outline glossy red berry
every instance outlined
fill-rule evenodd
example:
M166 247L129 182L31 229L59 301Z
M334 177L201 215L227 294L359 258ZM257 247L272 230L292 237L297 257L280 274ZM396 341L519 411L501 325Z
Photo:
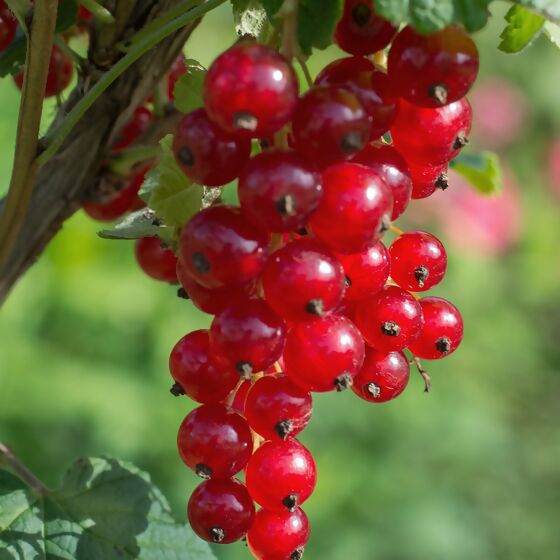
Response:
M224 362L216 360L210 351L208 330L198 330L190 333L179 340L172 351L169 360L169 369L177 385L171 390L175 394L184 393L194 400L200 403L211 403L221 401L227 397L236 386L239 380L239 374L232 368L227 366Z
M448 177L447 175L448 167L447 163L434 166L410 162L409 167L413 184L412 195L412 199L420 199L425 198L433 194L437 189L444 190L448 188Z
M397 29L391 22L375 14L375 0L345 0L343 15L335 30L334 40L342 50L354 55L369 55L386 47L391 41Z
M407 357L401 352L380 352L368 347L363 367L355 378L352 389L359 397L367 401L380 403L394 399L402 393L408 384L410 375L410 367Z
M356 95L348 89L341 86L329 85L313 86L308 92L299 99L293 116L292 127L295 148L300 153L311 163L319 169L323 169L331 164L349 159L363 147L369 139L371 128L371 119Z
M274 49L251 42L240 42L223 53L213 62L209 69L204 82L204 100L206 109L211 119L224 130L239 137L252 138L264 137L277 131L290 119L296 103L298 94L298 83L294 72L288 61Z
M188 519L193 530L202 539L217 544L228 544L239 540L243 538L253 523L255 512L254 504L245 486L236 479L213 480L204 481L196 488L188 502Z
M265 509L280 511L286 510L293 511L307 500L315 488L317 475L315 463L311 454L301 443L294 439L283 441L270 441L263 444L253 455L249 461L246 471L246 484L252 498Z
M475 80L479 69L479 57L476 45L467 33L459 26L450 26L438 32L426 35L417 33L408 25L395 37L388 55L388 69L392 82L400 95L410 102L423 107L437 107L457 101L467 94Z
M208 186L221 186L233 181L239 174L244 165L249 161L251 147L249 139L239 139L225 133L212 123L203 109L198 109L184 116L176 128L173 141L173 150L177 162L185 174L194 182Z
M466 98L438 108L421 108L401 100L399 113L391 129L391 135L395 146L408 162L414 161L426 165L434 166L445 164L458 155L460 151L468 142L472 119L472 112L470 104Z
M362 251L380 239L389 226L393 203L391 190L376 172L365 166L353 163L343 163L331 166L323 174L323 184L324 192L322 200L318 208L311 218L310 225L317 238L335 252L350 253Z
M356 309L356 324L369 345L381 352L399 351L410 345L418 336L423 323L421 306L411 294L395 286L388 286L373 297L360 302Z
M322 195L321 176L295 151L271 151L262 153L252 158L245 167L239 178L238 193L241 208L244 214L256 225L265 231L278 232L286 232L293 231L305 226L309 217L317 207Z
M257 373L274 364L280 357L284 348L286 337L286 327L284 322L277 314L272 311L265 301L258 299L248 299L235 302L214 318L210 330L210 337L211 349L230 363L242 375L247 377L253 373Z
M239 208L222 205L214 205L199 212L182 228L180 244L180 255L187 271L198 283L208 288L217 288L245 283L254 279L261 273L266 261L268 252L269 236L265 233L248 223Z
M229 407L222 404L205 404L190 412L183 421L178 432L177 444L180 456L185 464L203 478L227 478L234 475L244 468L252 454L253 446L253 440L250 428L245 418Z
M363 364L365 348L362 337L353 322L346 317L339 315L330 315L314 319L304 323L297 323L289 332L284 353L285 367L287 374L294 383L306 390L320 392L336 390L340 391L351 386L353 379Z
M149 276L156 280L173 283L177 282L176 270L177 258L171 249L162 246L162 241L157 237L145 237L137 240L135 246L135 253L136 259L141 269Z
M299 560L303 557L304 549L310 535L309 523L306 515L299 507L292 512L286 511L271 511L264 509L259 510L255 515L255 519L247 535L247 545L256 560Z
M252 429L268 440L284 440L290 437L294 437L304 429L310 421L312 412L312 398L309 392L303 390L297 386L284 374L279 374L274 376L266 376L259 379L249 391L245 405L245 415Z
M443 244L432 234L420 231L411 231L400 235L389 248L391 259L391 279L403 289L418 292L427 291L439 283L444 277L447 267L447 255Z
M393 196L393 209L391 217L392 221L396 220L406 209L409 203L412 193L413 185L409 168L406 161L393 146L380 142L374 142L369 144L352 159L353 162L365 165L375 171L390 188Z
M17 21L7 6L2 1L0 4L0 52L6 50L11 44L15 37L17 29Z
M409 349L415 356L425 359L439 359L447 356L456 350L463 338L463 320L459 311L453 304L443 298L435 297L426 297L421 299L420 303L424 317L424 324L416 341L410 345Z
M122 129L112 149L113 152L118 152L128 147L144 133L148 126L152 118L152 114L150 110L144 107L138 107L134 112L129 120Z
M337 254L337 258L343 266L346 279L347 288L345 294L345 299L353 302L361 300L371 296L380 291L384 286L390 274L391 264L388 251L383 242L378 242L359 253L345 254Z

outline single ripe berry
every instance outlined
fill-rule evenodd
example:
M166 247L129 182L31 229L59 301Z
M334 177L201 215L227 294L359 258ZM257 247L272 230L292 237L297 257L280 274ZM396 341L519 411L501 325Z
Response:
M412 199L422 199L432 195L437 189L444 190L448 188L448 167L447 163L434 166L410 162L409 167L413 184L412 195Z
M357 326L369 345L381 352L399 351L410 345L418 336L423 323L421 306L411 294L395 286L388 286L373 297L360 302L356 309L355 317Z
M271 310L265 301L258 299L247 299L235 302L214 318L210 330L210 338L211 350L225 359L243 376L248 377L252 374L262 371L272 365L281 357L284 348L286 337L286 326L283 320Z
M244 168L239 178L238 193L241 208L244 214L257 226L266 231L277 232L287 232L297 230L306 225L308 219L320 202L322 194L321 176L295 151L271 151L259 154L252 158Z
M340 303L344 294L345 286L344 270L338 260L317 240L310 238L301 238L286 245L270 256L263 272L262 281L265 298L273 310L285 319L293 321L304 321L314 316L322 315L335 309Z
M393 221L403 214L409 203L413 190L413 185L409 167L404 159L400 154L393 146L379 142L374 142L369 144L352 159L352 162L368 166L377 173L390 188L393 195L393 208L391 219Z
M234 180L249 159L251 149L250 140L236 138L222 131L210 121L204 109L198 109L184 116L176 128L173 141L173 149L176 161L187 176L195 182L208 186L221 186Z
M447 256L443 244L432 234L420 231L411 231L400 235L389 248L391 259L391 278L403 289L416 292L427 291L439 283L444 277L447 266Z
M283 441L270 441L263 444L253 455L249 461L246 471L246 484L252 498L265 509L280 511L286 510L293 511L307 500L315 488L317 474L314 460L310 452L298 441L294 439Z
M346 254L337 254L337 258L343 266L346 279L347 288L345 294L345 300L355 302L371 296L380 291L384 286L389 276L391 267L391 262L388 251L384 244L380 241L358 253Z
M162 241L157 237L145 237L137 240L135 244L135 253L136 259L141 269L149 276L156 280L172 283L177 283L177 278L176 274L177 258L171 249L162 246Z
M222 404L213 403L203 405L191 411L183 421L178 432L177 443L180 456L185 464L203 478L229 478L244 468L252 454L253 442L251 431L245 418L229 407Z
M208 288L217 288L245 283L254 279L261 273L267 259L269 236L248 223L239 208L222 205L214 205L199 212L182 228L180 244L180 255L187 271L198 283Z
M351 386L353 379L363 364L365 348L362 336L351 320L341 315L328 315L303 323L296 324L288 334L284 356L286 372L292 381L304 389L310 391L323 392L335 390L341 391Z
M118 152L128 147L145 132L152 118L152 114L150 110L145 107L137 107L129 120L123 127L112 149L113 152Z
M468 142L472 119L472 110L467 98L463 98L450 104L437 108L420 108L401 99L399 112L390 132L395 146L408 162L416 162L426 165L434 166L445 164L458 155L460 151Z
M263 508L257 512L253 523L247 534L247 543L250 551L257 560L302 560L305 546L310 536L310 529L307 517L301 508L296 508L293 512L285 511L270 511Z
M410 365L405 355L401 352L380 352L368 347L363 367L355 378L353 388L355 394L366 401L379 403L394 399L402 393L408 384L410 375Z
M222 129L238 137L251 138L260 138L272 134L281 128L290 119L296 103L298 94L298 82L290 63L273 48L251 42L240 42L220 55L212 64L205 78L203 95L206 109L211 119Z
M337 25L335 31L334 40L341 49L350 54L357 55L369 55L386 47L391 41L397 29L393 24L376 14L374 10L375 0L345 0L343 16Z
M412 27L407 26L395 37L388 55L388 70L392 81L399 94L410 102L423 107L437 107L457 101L467 94L475 80L479 69L479 57L477 47L469 35L460 26L450 26L438 32L427 35L416 33Z
M324 195L318 208L311 218L310 226L317 238L333 251L340 253L352 253L362 251L380 239L390 225L393 202L391 190L378 174L366 166L353 163L341 163L329 167L323 174Z
M262 377L256 382L248 393L245 405L245 415L252 429L268 440L284 440L290 437L294 437L304 429L310 421L312 412L312 398L310 394L297 386L284 374Z
M217 544L228 544L242 539L252 525L255 515L255 510L253 502L245 486L236 479L225 479L223 480L208 480L202 483L195 489L188 502L188 515L189 523L196 534L201 538L209 542Z
M421 299L420 303L424 317L424 324L416 341L408 348L415 356L425 359L440 359L455 351L463 338L463 320L459 311L453 304L443 298L435 297L426 297Z
M15 37L17 29L17 21L3 1L0 4L0 52L6 50L11 44Z
M169 360L169 369L177 385L173 387L172 392L176 394L184 393L194 400L200 403L211 403L221 401L227 397L236 386L239 380L239 375L234 369L215 359L210 350L208 330L198 330L190 333L179 340L172 351Z

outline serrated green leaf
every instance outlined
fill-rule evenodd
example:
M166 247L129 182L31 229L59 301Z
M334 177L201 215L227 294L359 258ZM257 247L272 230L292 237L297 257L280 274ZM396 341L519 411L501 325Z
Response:
M206 75L206 69L196 61L192 60L185 60L186 71L178 80L174 88L174 103L177 109L184 113L188 113L202 106L203 104L202 92L204 79Z
M545 22L545 18L532 12L526 8L519 5L514 5L510 9L505 16L507 24L500 36L501 41L498 47L501 51L508 53L516 53L521 51L529 45L540 33Z
M265 10L259 0L232 0L232 5L234 22L237 34L241 36L250 35L254 37L258 37L262 30L267 19L267 15Z
M26 489L21 481L5 471L0 471L0 559L5 560L62 560L136 558L147 560L216 560L207 544L197 538L190 528L175 523L167 501L158 488L153 485L148 475L131 464L112 459L96 458L83 458L75 462L68 471L60 488L41 497Z
M560 2L557 0L515 0L515 3L523 6L545 17L547 20L559 22L560 20Z
M462 153L451 162L451 168L468 180L470 184L476 188L480 193L487 195L496 194L502 190L502 175L501 168L498 156L494 153L489 151L484 151L477 154Z
M159 223L155 213L152 209L145 208L129 214L122 219L110 229L102 230L97 234L104 239L138 239L144 237L157 236L169 244L173 239L174 228Z

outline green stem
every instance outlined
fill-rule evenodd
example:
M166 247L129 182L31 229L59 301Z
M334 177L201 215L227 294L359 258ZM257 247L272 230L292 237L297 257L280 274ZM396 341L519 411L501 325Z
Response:
M101 22L110 24L115 22L115 18L109 10L94 0L80 0L80 4L94 15L95 18Z
M109 161L109 169L117 175L124 176L128 176L136 166L140 163L156 159L159 155L161 150L159 145L155 146L135 146L124 150L114 155L116 156Z
M21 478L33 491L40 495L46 494L50 492L46 485L35 476L15 455L8 446L0 442L0 460L3 459Z

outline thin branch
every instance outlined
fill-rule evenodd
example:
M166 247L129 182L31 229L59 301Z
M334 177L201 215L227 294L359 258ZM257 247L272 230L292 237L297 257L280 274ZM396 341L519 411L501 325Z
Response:
M50 492L49 488L32 473L15 455L8 446L0 442L0 463L2 458L22 479L33 491L40 495L44 495Z
M278 12L277 17L282 18L283 20L281 53L289 60L293 58L297 52L298 48L298 30L297 26L298 22L298 0L284 0L283 4Z
M298 55L296 58L303 72L306 81L308 86L311 88L313 85L313 79L310 72L306 62L302 55Z
M431 379L428 373L424 368L419 358L415 356L410 363L414 363L424 382L424 392L428 393L431 389Z

